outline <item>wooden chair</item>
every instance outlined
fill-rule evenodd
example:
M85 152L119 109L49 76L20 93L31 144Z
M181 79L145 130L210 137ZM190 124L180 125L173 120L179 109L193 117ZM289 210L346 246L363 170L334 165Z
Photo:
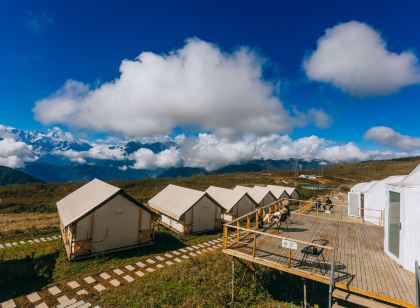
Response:
M287 231L288 231L288 213L286 212L283 213L282 212L280 216L273 216L269 227L270 227L274 224L278 225L277 226L278 232L280 232L281 224L284 223L285 223Z

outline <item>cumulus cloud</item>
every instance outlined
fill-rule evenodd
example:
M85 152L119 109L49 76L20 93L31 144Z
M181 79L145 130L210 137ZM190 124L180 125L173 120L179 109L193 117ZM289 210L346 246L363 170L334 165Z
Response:
M30 162L35 161L38 157L33 154L33 147L23 142L17 141L11 138L8 138L0 140L0 165L1 165L13 168L17 168L24 167L25 162Z
M357 97L384 95L396 92L403 87L420 83L420 70L416 55L409 51L404 51L400 53L389 51L386 43L378 32L367 24L355 21L351 21L334 26L326 30L324 35L317 41L317 47L304 62L304 69L309 79L333 84L343 91Z
M118 161L126 159L126 156L123 149L120 147L114 147L104 144L93 144L91 148L86 151L64 150L54 150L52 154L61 155L67 158L71 161L76 162L82 164L86 163L86 158L105 160L118 160Z
M130 155L129 159L136 160L132 168L137 169L147 169L166 168L175 167L179 165L181 161L179 150L174 147L170 148L158 153L157 154L150 150L145 148L142 148Z
M417 150L420 150L420 138L413 137L406 135L401 134L397 132L391 128L384 126L371 127L365 134L364 137L367 140L372 140L376 142L381 145L390 147L399 150L410 152Z
M120 76L114 80L103 84L94 90L81 82L69 80L63 87L50 97L37 101L34 108L35 118L45 124L57 123L100 131L115 132L137 137L167 134L175 127L183 127L194 128L200 131L212 131L221 136L229 136L237 134L263 134L275 132L286 132L291 129L292 122L288 113L276 95L278 89L276 83L271 83L263 79L264 59L248 48L243 47L231 53L226 53L213 44L197 39L189 39L183 47L164 55L151 52L143 52L134 60L123 60L120 67Z
M316 127L321 129L325 129L331 126L332 122L332 117L325 112L321 109L314 108L310 108L307 112L300 112L295 109L293 110L294 118L293 116L294 125L298 127L303 127L312 124Z

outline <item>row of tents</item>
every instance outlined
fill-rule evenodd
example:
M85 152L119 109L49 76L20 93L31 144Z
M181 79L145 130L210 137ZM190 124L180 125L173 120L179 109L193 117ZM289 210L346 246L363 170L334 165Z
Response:
M222 223L246 214L261 206L267 205L281 198L287 198L298 199L298 192L293 188L270 185L249 187L239 186L229 189L211 186L205 191L200 191L170 184L161 191L146 204L141 203L121 189L97 179L95 179L83 186L57 202L57 206L62 236L66 252L70 260L110 251L117 251L151 243L153 238L153 221L158 220L165 226L179 234L185 234L206 231L221 227Z
M362 218L366 221L384 226L384 250L386 254L405 268L413 272L415 260L420 259L420 164L408 175L394 176L388 177L382 180L360 183L352 187L348 195L348 210L350 216L357 216Z
M298 199L298 193L294 188L278 186L273 185L248 187L238 185L232 189L228 189L214 186L210 186L206 191L200 191L170 184L155 196L148 203L149 207L157 211L161 218L161 223L177 233L184 234L206 231L221 227L222 223L231 221L236 218L244 215L258 208L272 203L282 198L294 199Z

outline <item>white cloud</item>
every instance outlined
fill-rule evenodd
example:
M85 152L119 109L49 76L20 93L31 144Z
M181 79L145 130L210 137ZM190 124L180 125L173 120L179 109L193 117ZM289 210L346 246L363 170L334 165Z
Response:
M263 68L264 60L252 51L244 47L230 53L226 53L213 44L197 39L189 39L182 48L165 55L156 54L152 52L143 52L134 60L122 60L119 78L103 84L98 88L90 90L86 84L70 80L58 91L50 97L37 101L34 108L35 118L45 124L57 123L100 131L116 132L138 137L167 134L174 128L179 126L214 132L220 136L231 136L237 134L263 134L275 132L288 132L291 128L292 122L281 101L276 97L277 89L276 83L271 83L263 79Z
M31 145L27 145L26 143L14 140L14 139L8 138L0 140L0 165L1 165L13 168L17 168L24 167L25 162L30 162L35 161L38 157L33 154L33 149Z
M166 168L175 167L179 165L181 160L180 159L180 155L179 151L174 147L165 150L157 154L150 150L145 148L142 148L130 155L129 159L136 160L132 168L137 169L147 169Z
M64 150L57 150L53 151L53 154L60 155L67 157L71 161L76 162L82 164L86 163L86 158L105 160L122 160L126 159L124 151L121 147L111 147L105 144L93 144L91 148L86 151Z
M420 150L420 138L412 137L407 135L403 135L397 132L391 128L383 126L371 127L365 134L364 137L367 140L372 140L376 142L381 145L390 147L399 150L411 152L416 150Z
M396 92L403 87L420 83L420 70L416 56L411 51L405 51L398 54L387 50L387 45L378 32L365 23L351 21L334 26L326 30L324 35L317 41L317 48L304 62L304 68L309 79L331 83L342 90L354 96L363 97L367 96L384 95Z
M321 109L314 108L310 108L306 113L300 112L294 108L293 113L294 115L293 119L294 125L298 127L302 127L306 126L310 124L314 124L317 128L324 129L330 127L332 123L332 117L325 112Z

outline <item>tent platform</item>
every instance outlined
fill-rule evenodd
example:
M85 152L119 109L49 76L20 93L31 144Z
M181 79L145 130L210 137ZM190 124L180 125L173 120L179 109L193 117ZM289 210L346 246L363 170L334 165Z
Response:
M407 307L415 307L415 279L414 274L404 269L386 255L383 250L383 242L384 234L383 227L367 224L355 223L343 220L338 220L317 216L292 213L290 217L293 223L286 228L284 224L281 228L261 222L255 223L263 215L261 211L255 211L230 223L225 225L224 236L233 231L237 236L232 240L224 242L223 252L237 258L262 265L298 276L327 284L333 281L334 290L340 290L380 301L386 303ZM314 245L323 254L317 257L311 256L302 262L304 254L301 250L310 245ZM316 243L312 244L312 240L323 240Z

